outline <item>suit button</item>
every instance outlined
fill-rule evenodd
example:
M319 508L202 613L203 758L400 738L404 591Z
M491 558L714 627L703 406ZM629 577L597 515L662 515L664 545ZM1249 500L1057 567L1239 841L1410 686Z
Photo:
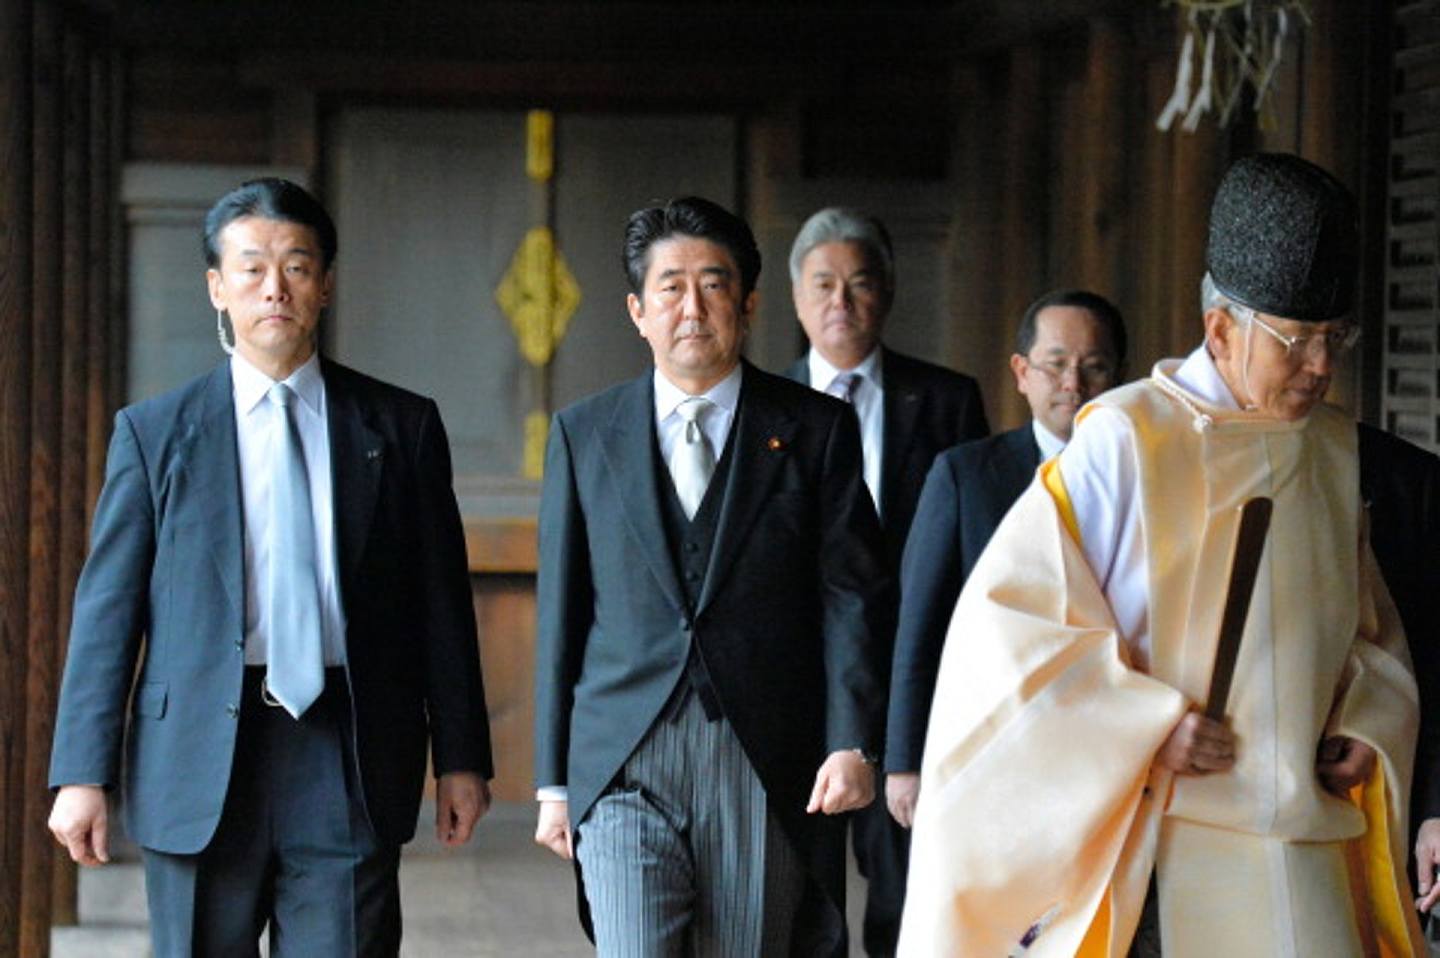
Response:
M239 708L237 704L233 703L228 703L226 706L226 711L227 715L233 718L238 716L239 712Z
M243 652L244 648L244 640L235 640L234 645L235 649L239 652Z

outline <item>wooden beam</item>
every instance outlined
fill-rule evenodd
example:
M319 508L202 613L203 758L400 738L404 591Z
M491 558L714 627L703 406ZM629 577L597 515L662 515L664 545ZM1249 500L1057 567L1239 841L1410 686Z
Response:
M9 863L24 862L27 735L26 702L29 589L31 412L32 258L32 8L31 0L0 0L0 344L0 468L0 696L6 704L0 710L0 857L8 864L0 870L0 955L21 954L23 869Z

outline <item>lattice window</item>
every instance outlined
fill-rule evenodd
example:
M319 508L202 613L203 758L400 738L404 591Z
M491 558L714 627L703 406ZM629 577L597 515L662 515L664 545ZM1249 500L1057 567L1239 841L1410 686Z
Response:
M1440 201L1440 0L1402 0L1396 4L1386 222L1385 313L1383 412L1386 429L1440 453L1440 214L1436 214Z

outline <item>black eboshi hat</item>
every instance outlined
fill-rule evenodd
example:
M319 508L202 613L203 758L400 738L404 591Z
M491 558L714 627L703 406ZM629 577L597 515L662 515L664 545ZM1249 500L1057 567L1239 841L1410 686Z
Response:
M1230 299L1263 313L1303 321L1318 322L1338 318L1352 310L1358 253L1355 200L1349 190L1323 169L1293 154L1254 154L1234 162L1224 176L1212 204L1206 263L1216 287Z

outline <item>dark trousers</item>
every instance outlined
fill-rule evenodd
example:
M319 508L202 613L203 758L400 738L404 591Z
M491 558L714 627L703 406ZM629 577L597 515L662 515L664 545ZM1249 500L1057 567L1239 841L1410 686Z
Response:
M877 958L895 955L904 903L911 833L898 824L889 813L883 790L883 775L877 775L878 785L876 798L870 805L856 812L851 819L852 841L859 871L867 880L862 942L867 955Z
M265 705L260 692L264 668L247 668L231 779L219 826L210 844L197 855L180 855L143 850L155 954L161 958L256 955L259 936L268 924L272 956L392 956L398 953L401 927L398 884L399 848L378 847L363 807L348 727L349 701L343 669L327 669L324 694L296 721L284 709Z

